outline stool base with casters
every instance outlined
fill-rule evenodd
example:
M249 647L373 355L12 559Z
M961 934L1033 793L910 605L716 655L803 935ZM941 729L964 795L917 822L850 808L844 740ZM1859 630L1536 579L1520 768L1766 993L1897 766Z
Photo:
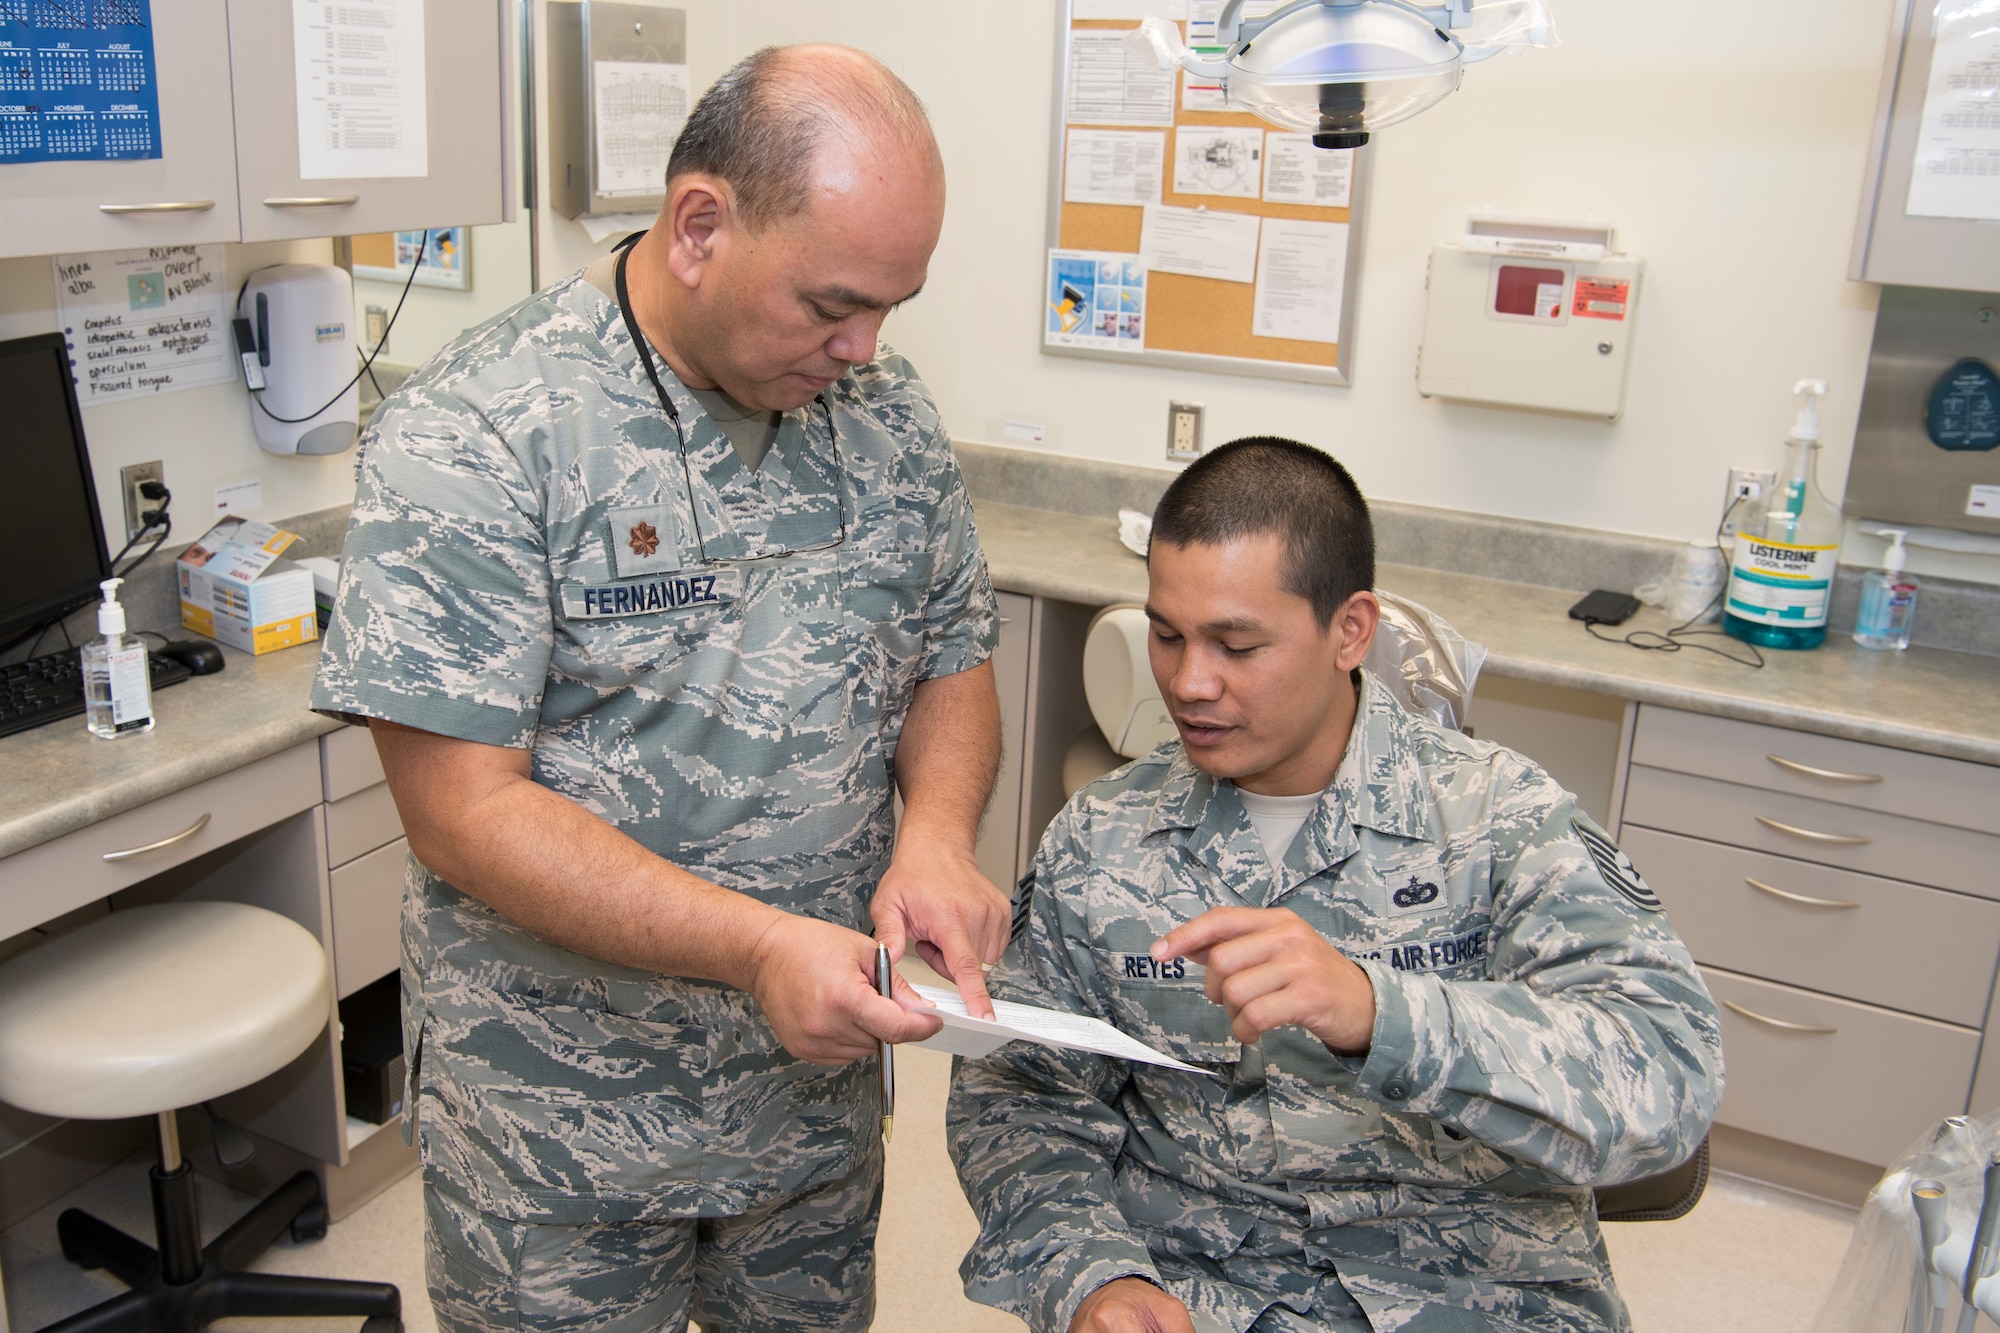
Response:
M326 1216L319 1181L311 1172L299 1172L206 1246L201 1246L192 1167L180 1158L173 1112L160 1114L161 1164L149 1172L158 1249L79 1209L68 1209L57 1218L58 1237L64 1257L86 1269L103 1269L127 1284L132 1290L45 1328L41 1333L199 1333L215 1320L231 1317L364 1316L363 1333L402 1333L400 1294L393 1284L247 1272L242 1270L287 1231L300 1241L325 1234Z

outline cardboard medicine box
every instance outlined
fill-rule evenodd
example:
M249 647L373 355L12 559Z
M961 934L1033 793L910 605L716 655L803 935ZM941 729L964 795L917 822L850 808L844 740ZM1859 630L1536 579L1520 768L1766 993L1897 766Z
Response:
M232 647L258 655L318 639L313 573L280 557L299 538L267 524L232 518L216 524L176 561L183 626Z

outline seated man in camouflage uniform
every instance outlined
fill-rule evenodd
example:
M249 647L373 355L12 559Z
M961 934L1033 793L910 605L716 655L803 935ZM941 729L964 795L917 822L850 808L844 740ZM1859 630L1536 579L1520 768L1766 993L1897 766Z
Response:
M1152 668L1182 738L1082 790L1047 830L1026 893L1027 924L990 980L993 995L1097 1016L1207 1073L1194 1074L1016 1043L956 1069L948 1117L954 1160L983 1228L961 1271L971 1297L1017 1313L1039 1332L1605 1330L1629 1328L1598 1229L1591 1186L1666 1170L1696 1150L1721 1096L1718 1016L1688 954L1629 861L1543 770L1518 754L1412 716L1359 667L1378 623L1367 505L1344 469L1320 452L1289 441L1256 438L1222 447L1187 469L1159 503L1149 559Z

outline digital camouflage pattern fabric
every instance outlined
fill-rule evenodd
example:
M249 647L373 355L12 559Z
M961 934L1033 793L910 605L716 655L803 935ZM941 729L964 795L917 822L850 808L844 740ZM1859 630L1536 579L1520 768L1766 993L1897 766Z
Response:
M993 995L1091 1015L1210 1073L1192 1074L1017 1043L956 1067L949 1109L950 1148L982 1229L961 1270L968 1294L1059 1333L1088 1292L1124 1274L1156 1280L1188 1305L1200 1330L1324 1329L1404 1333L1499 1329L1578 1333L1629 1327L1603 1248L1589 1187L1663 1171L1695 1151L1721 1098L1722 1064L1717 1012L1685 948L1638 878L1612 883L1593 844L1611 841L1542 770L1515 753L1407 714L1368 676L1349 747L1332 785L1276 869L1270 863L1233 785L1200 774L1175 742L1083 789L1048 829L1036 861L1028 923L990 979ZM1168 930L1218 906L1288 907L1368 971L1379 1012L1366 1057L1337 1057L1302 1028L1282 1028L1244 1047L1190 960L1158 964L1147 951Z
M364 444L340 591L323 648L313 707L340 717L385 719L449 736L532 751L532 776L688 871L786 910L868 931L867 904L893 848L892 775L902 722L918 681L976 667L997 640L996 607L959 471L929 395L902 358L886 351L786 417L761 469L752 473L690 394L660 366L687 433L686 464L613 301L579 274L467 334L418 372L379 412ZM483 1212L521 1222L580 1224L749 1210L850 1173L877 1130L873 1067L822 1070L787 1056L748 995L728 987L606 965L546 944L411 860L406 900L404 985L419 1140L428 1174Z

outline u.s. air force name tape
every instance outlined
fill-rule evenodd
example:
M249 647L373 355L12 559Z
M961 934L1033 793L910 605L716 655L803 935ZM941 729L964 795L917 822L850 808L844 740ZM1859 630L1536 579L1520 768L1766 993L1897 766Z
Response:
M710 572L682 571L671 575L600 585L567 582L560 587L564 615L570 619L607 619L692 609L737 601L741 590L742 572L734 568Z

